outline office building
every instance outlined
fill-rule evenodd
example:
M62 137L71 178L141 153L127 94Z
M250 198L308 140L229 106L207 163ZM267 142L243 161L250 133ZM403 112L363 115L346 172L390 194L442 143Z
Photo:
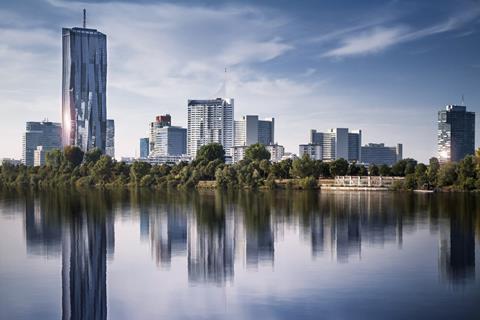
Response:
M230 156L231 148L233 145L233 136L234 122L233 118L234 110L234 99L228 99L219 98L211 100L188 100L188 124L187 147L187 154L195 158L199 147L212 143L218 143L222 145L225 150L227 156Z
M115 156L115 128L114 121L113 119L109 119L107 120L106 139L106 155L110 156L112 158L116 157Z
M94 29L87 29L84 22L83 28L63 28L62 32L63 44L62 102L63 145L79 146L84 152L97 147L104 153L106 152L106 132L107 122L106 93L107 69L107 43L106 35Z
M26 122L26 131L23 136L22 160L23 164L30 166L34 166L34 153L38 146L43 146L42 150L46 152L55 149L61 149L62 145L61 127L59 123L55 123L46 121L41 122Z
M309 143L311 144L303 144L299 145L299 154L300 158L304 156L305 155L309 156L310 159L317 160L323 160L322 147L320 144L315 144Z
M337 129L332 129L328 132L318 132L315 130L311 130L310 135L310 144L321 146L322 160L334 160L342 158L349 161L360 161L361 147L361 130L351 131L347 128L335 128Z
M238 120L234 121L234 146L248 146L256 143L260 143L265 145L274 144L274 118L262 120L261 121L257 115L247 115L242 117L242 120Z
M149 138L141 138L140 141L140 158L147 158L149 154Z
M394 147L390 147L386 146L382 143L370 143L361 147L361 162L365 164L376 165L380 165L385 164L390 166L402 159L402 144L398 144Z
M187 130L184 128L173 126L168 126L155 129L155 133L154 138L155 142L154 144L154 149L150 150L149 157L160 156L164 156L169 155L174 156L185 155L187 151Z
M156 134L156 130L164 127L171 126L171 115L169 114L164 114L166 115L162 115L156 116L155 121L150 123L149 132L149 150L151 153L154 149L155 151Z
M270 159L271 162L277 162L281 161L285 153L285 149L284 146L277 144L271 144L265 146L267 150L268 151L269 151L271 156Z
M437 135L438 141L438 148L439 160L442 162L454 161L456 162L461 160L467 155L474 154L475 148L475 113L467 111L465 106L447 105L445 109L438 112L438 131Z

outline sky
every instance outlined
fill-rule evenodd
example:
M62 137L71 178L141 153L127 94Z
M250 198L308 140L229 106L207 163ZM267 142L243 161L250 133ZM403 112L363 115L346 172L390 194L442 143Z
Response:
M235 119L247 114L275 118L275 140L286 147L286 151L298 153L298 144L309 143L309 129L325 131L339 126L362 130L362 144L383 142L389 145L403 143L404 157L412 157L424 162L436 155L437 111L449 104L462 104L462 98L470 111L480 112L480 0L448 1L358 1L354 0L320 1L248 0L238 1L132 1L0 0L0 157L21 158L22 136L27 121L40 121L46 118L57 123L61 120L62 27L82 26L82 8L87 9L87 26L107 34L108 67L107 76L107 114L116 124L116 158L139 155L139 139L147 135L148 124L157 115L168 113L172 115L172 125L187 126L187 100L223 96L224 69L227 68L227 95L235 99ZM480 138L477 118L476 148Z

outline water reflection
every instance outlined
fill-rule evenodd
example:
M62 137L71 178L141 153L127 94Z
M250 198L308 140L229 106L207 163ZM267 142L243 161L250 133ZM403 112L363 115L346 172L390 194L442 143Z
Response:
M61 253L62 269L62 319L106 319L107 315L106 271L107 257L113 258L114 248L114 220L105 198L93 194L88 196L72 193L49 195L44 194L33 200L31 196L27 196L25 210L25 227L28 253L49 255L53 253Z
M442 280L454 285L464 285L475 278L475 237L480 225L479 212L480 196L466 194L451 195L447 194L422 195L395 193L343 193L285 192L256 193L242 192L177 192L153 193L143 190L114 192L100 191L27 194L22 196L25 204L24 224L28 254L52 257L62 255L62 297L63 319L107 319L107 259L113 259L115 244L114 216L128 217L139 225L140 241L149 245L154 263L163 269L171 269L172 257L184 258L190 284L212 283L220 286L234 281L235 268L257 268L263 265L274 265L277 245L282 241L286 229L297 228L297 233L309 248L313 259L328 256L340 263L347 263L352 259L362 259L362 248L393 243L402 248L405 235L414 234L417 229L426 228L438 236L438 274Z

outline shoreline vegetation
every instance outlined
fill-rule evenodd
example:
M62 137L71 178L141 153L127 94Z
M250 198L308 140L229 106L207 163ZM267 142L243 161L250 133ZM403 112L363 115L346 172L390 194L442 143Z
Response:
M140 187L156 189L174 188L265 189L320 189L324 186L333 186L335 177L339 176L402 177L391 184L390 190L421 191L425 192L436 191L480 191L480 149L473 155L469 155L457 163L452 162L440 164L437 158L431 158L427 165L410 158L401 160L392 166L383 165L379 166L373 165L367 167L341 159L329 162L311 159L307 156L293 160L289 159L274 163L270 161L270 154L262 144L253 144L245 150L245 159L234 164L225 164L225 152L221 144L211 144L203 146L198 152L196 159L189 163L185 162L174 164L151 165L145 162L136 162L129 164L117 161L101 153L97 148L84 153L77 147L68 146L62 150L53 150L46 155L46 165L34 167L15 165L5 162L0 166L0 186L7 187L36 188L44 189L54 187L107 188ZM338 187L342 190L374 190L380 188L346 187Z

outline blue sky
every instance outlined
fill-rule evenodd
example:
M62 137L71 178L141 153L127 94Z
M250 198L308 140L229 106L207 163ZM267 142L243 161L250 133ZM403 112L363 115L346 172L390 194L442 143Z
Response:
M21 157L21 137L26 121L61 120L61 27L81 26L83 7L88 11L87 25L108 34L108 78L107 101L108 115L116 121L116 157L133 156L138 150L138 139L146 135L148 124L157 114L171 113L173 124L186 126L186 102L188 98L209 98L218 96L224 76L223 69L228 68L228 95L234 97L236 119L247 113L276 118L276 140L289 151L298 153L298 144L307 142L309 129L326 130L332 127L346 127L363 130L363 142L404 143L404 155L425 161L436 153L436 112L447 104L459 104L463 93L468 109L478 112L480 105L480 1L272 1L97 1L27 0L23 1L1 1L0 8L0 131L0 157ZM480 137L477 123L477 146Z

